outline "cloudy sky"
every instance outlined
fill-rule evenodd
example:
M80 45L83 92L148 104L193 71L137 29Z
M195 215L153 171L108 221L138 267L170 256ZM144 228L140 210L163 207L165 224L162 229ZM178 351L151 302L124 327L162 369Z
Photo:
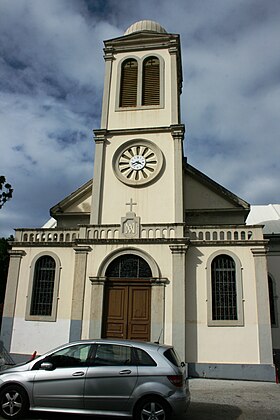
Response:
M104 67L103 54L103 40L119 36L135 21L149 19L157 21L170 33L180 33L181 37L184 74L182 101L182 121L187 128L185 153L190 163L222 185L252 204L280 203L280 55L279 51L280 29L280 0L272 0L47 0L0 0L0 172L14 188L14 197L0 211L0 236L9 236L15 227L40 227L49 217L49 209L92 177L94 149L91 129L99 128Z

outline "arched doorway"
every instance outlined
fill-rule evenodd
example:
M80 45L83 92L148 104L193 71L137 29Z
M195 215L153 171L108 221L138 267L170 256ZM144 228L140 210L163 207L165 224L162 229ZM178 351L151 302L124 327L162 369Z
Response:
M151 284L150 280L152 276L151 268L145 260L138 255L130 254L125 254L118 257L111 262L108 267L105 274L107 280L105 286L104 304L102 334L102 338L130 339L148 341L150 340L151 308Z

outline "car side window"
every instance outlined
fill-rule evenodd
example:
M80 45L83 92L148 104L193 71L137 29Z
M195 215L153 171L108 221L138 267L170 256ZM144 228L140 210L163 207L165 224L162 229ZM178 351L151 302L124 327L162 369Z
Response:
M98 366L110 366L131 365L132 363L132 348L128 346L117 345L113 344L98 344L96 348L95 356L93 361L93 365Z
M157 366L156 362L154 361L150 355L143 350L138 348L135 348L136 357L137 361L137 365L142 366Z
M38 362L34 365L33 369L40 369L40 365L45 362L52 364L54 369L58 368L79 367L89 366L89 357L91 349L91 344L79 344L62 349L48 356L44 359Z

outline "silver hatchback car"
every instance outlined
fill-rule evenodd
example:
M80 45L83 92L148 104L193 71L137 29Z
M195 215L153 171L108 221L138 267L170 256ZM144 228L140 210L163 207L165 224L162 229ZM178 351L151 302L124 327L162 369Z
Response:
M158 420L181 419L185 416L190 400L190 396L184 363L181 363L173 347L161 344L120 340L85 340L66 344L24 364L18 365L0 372L0 414L6 419L14 419L23 417L28 410L54 412L128 417L138 420Z

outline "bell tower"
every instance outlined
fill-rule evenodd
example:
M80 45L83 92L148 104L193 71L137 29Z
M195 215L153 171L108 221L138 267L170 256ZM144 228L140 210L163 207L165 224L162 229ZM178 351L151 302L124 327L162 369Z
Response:
M184 128L180 119L180 97L182 82L182 73L179 35L167 33L163 27L152 21L140 21L130 26L122 37L105 41L105 76L101 123L101 128L94 131L96 143L91 224L98 225L119 223L128 210L127 203L134 202L132 213L141 219L141 224L183 223L183 178L182 167Z

